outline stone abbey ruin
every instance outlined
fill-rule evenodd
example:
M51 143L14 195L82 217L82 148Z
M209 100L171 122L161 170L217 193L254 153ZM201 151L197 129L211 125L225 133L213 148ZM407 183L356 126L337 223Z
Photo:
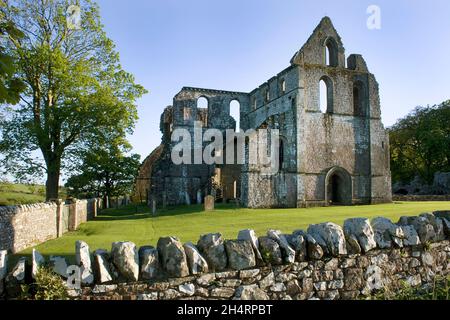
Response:
M325 16L301 49L291 59L290 66L249 93L184 87L174 98L173 105L166 108L161 116L160 127L163 135L161 145L144 161L136 186L136 193L155 199L158 204L178 205L199 202L207 195L212 194L218 199L239 201L243 206L253 208L326 206L332 204L365 204L390 202L392 198L389 153L389 139L381 120L379 89L374 75L370 73L362 56L354 53L346 59L342 41L329 18ZM171 151L175 144L170 137L174 129L183 128L193 132L194 122L201 121L204 130L211 128L222 130L236 129L236 120L230 114L230 103L237 101L240 107L240 126L242 130L255 129L278 129L280 133L278 173L270 176L262 174L262 166L245 164L241 165L173 164L171 160ZM207 98L207 107L198 107L199 98ZM326 102L321 101L321 83L326 96ZM326 110L321 110L321 104L326 104ZM246 157L249 151L245 144Z

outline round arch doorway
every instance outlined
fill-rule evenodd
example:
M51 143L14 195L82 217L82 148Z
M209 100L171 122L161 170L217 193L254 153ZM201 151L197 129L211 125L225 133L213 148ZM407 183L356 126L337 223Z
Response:
M350 174L344 169L340 167L332 167L328 172L325 179L325 201L327 205L352 205L352 179Z

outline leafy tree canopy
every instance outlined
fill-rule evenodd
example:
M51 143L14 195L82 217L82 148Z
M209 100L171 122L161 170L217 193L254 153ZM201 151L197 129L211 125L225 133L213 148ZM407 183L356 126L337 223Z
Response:
M69 194L78 198L95 197L102 197L106 196L110 197L119 196L126 194L131 194L133 186L140 164L140 156L136 154L130 156L126 156L126 152L130 151L129 146L121 141L114 140L106 146L98 147L85 153L82 159L82 163L78 170L79 173L70 177L65 185L68 189Z
M393 181L410 182L415 176L419 176L424 182L432 184L435 172L450 172L450 100L439 105L428 107L418 107L405 117L401 119L393 126L389 129L390 137L391 166Z
M0 152L3 153L2 166L17 178L24 176L41 176L46 173L46 198L50 199L58 197L58 187L62 169L70 169L83 157L87 151L105 143L110 135L122 137L131 132L137 119L136 99L147 93L143 87L135 83L134 77L122 69L114 44L107 36L101 23L98 5L92 0L71 1L67 0L12 0L6 2L0 9L1 14L14 24L24 34L20 40L10 36L5 43L5 51L16 63L16 77L25 83L25 90L20 96L20 106L6 108L6 114L0 123L2 139L0 143ZM80 28L73 28L67 21L68 15L67 10L72 5L78 5L81 13Z

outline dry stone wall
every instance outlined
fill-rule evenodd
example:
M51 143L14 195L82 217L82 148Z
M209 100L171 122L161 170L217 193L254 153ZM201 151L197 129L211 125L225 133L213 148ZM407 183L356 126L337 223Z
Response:
M139 248L132 242L114 242L110 252L102 249L91 252L88 244L82 241L76 241L75 254L82 286L69 289L72 299L95 300L127 299L131 300L216 299L265 300L270 299L297 300L314 299L354 299L385 289L395 290L406 283L414 287L431 285L437 276L449 276L450 262L450 211L442 211L410 217L403 217L396 223L382 217L373 219L353 218L345 221L343 227L332 223L322 223L309 226L307 230L298 230L288 235L276 230L269 230L266 235L257 237L253 230L241 230L237 240L225 240L220 233L202 235L196 245L192 243L183 244L175 237L160 238L156 247L146 246ZM0 252L0 287L3 291L3 297L14 298L18 285L26 282L28 273L35 273L40 266L47 264L70 283L74 279L67 271L67 263L63 257L52 257L47 262L38 252L34 250L31 265L27 264L26 259L20 259L16 265L6 269L7 252Z

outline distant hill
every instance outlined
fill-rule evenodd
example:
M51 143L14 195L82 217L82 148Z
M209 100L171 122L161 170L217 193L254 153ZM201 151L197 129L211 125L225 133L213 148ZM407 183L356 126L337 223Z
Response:
M0 183L0 206L16 205L23 204L29 204L43 202L45 201L45 186L41 185L26 184ZM60 198L65 199L66 195L66 191L64 188L60 188Z

